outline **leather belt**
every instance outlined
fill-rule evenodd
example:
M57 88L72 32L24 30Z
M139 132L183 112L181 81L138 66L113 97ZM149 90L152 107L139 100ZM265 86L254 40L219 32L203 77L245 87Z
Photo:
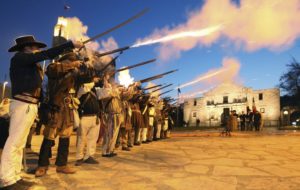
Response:
M37 98L29 96L17 94L17 96L16 94L13 98L17 100L22 101L27 103L38 104L39 100Z

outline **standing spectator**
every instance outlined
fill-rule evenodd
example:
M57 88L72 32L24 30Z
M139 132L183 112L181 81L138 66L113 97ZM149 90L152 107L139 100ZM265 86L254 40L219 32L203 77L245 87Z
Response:
M261 113L255 110L253 118L253 124L255 128L255 131L259 131L260 130L261 120Z
M231 120L232 126L232 131L237 131L238 129L238 118L237 120L238 117L235 110L233 110L231 114L231 118L232 122Z
M243 110L242 113L239 117L240 119L240 125L241 131L245 131L246 119L246 115Z
M246 130L248 131L252 131L253 129L253 113L249 107L247 107L246 122Z

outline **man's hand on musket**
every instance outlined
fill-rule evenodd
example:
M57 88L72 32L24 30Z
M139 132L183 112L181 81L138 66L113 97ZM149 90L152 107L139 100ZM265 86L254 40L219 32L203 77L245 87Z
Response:
M138 81L134 83L134 86L137 87L141 86L141 83Z
M73 40L75 41L72 40L72 42L75 48L79 48L78 49L83 47L84 45L81 41L77 41Z
M93 80L94 83L97 83L103 79L100 77L94 77Z
M78 61L74 61L73 63L76 68L79 68L83 63L81 61L77 60Z

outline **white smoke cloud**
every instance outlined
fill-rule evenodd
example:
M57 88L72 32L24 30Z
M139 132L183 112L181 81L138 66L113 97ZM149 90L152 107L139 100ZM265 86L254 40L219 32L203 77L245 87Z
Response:
M110 62L113 58L109 55L105 56L99 58L94 56L94 52L104 52L118 48L118 44L117 43L113 37L110 37L106 40L102 40L100 43L96 41L92 41L90 42L85 45L87 51L86 53L89 58L94 66L100 69L106 64ZM82 21L79 18L75 17L69 17L65 18L68 24L65 26L66 34L67 38L73 40L84 41L90 38L87 33L88 31L88 26L84 25Z
M134 83L134 78L132 77L131 76L128 69L126 70L120 71L118 75L118 79L119 83L127 88L130 85Z
M290 47L300 35L300 13L299 9L300 5L300 0L290 0L286 1L282 0L240 0L239 6L230 0L206 0L204 4L201 8L190 13L186 22L179 25L171 29L167 27L160 30L156 30L149 36L143 39L139 39L138 42L148 41L148 40L161 38L168 35L189 31L197 31L212 26L219 25L223 26L222 30L216 31L204 37L188 37L163 43L159 48L159 55L162 60L179 57L181 52L187 51L198 46L210 46L220 40L224 40L223 43L228 44L234 48L251 52L262 48L266 48L276 52Z

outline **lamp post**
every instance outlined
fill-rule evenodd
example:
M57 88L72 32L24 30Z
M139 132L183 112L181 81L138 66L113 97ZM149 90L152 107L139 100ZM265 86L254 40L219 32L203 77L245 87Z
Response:
M289 125L289 117L288 119L289 112L290 111L286 110L282 113L284 114L285 124L286 126Z
M4 99L5 93L5 88L8 83L6 80L3 84L3 85L2 89L3 87L2 92L2 101Z

